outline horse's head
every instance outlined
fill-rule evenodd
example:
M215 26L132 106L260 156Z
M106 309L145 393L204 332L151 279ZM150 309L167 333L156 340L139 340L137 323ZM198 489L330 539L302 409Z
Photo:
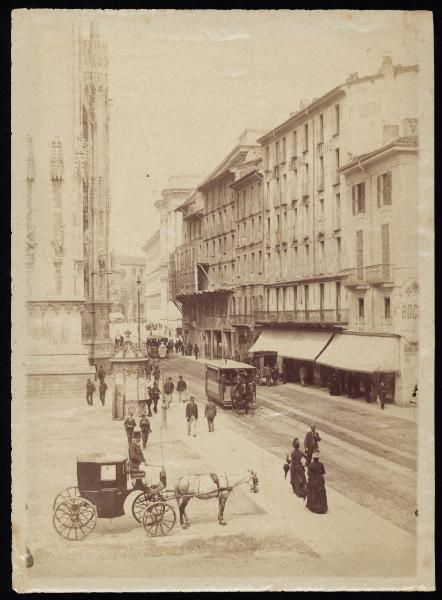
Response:
M258 479L257 475L253 470L249 470L250 476L249 482L250 484L250 491L255 492L253 493L258 493L259 489L258 484Z

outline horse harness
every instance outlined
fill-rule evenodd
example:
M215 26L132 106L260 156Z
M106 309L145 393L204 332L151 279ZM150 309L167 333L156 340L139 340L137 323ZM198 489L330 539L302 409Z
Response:
M209 473L209 475L216 486L217 496L218 497L220 492L227 491L231 492L234 488L231 486L220 486L219 477L214 473ZM206 476L207 474L190 474L190 476L198 478L198 489L196 493L195 492L191 495L205 495L200 493L200 476ZM189 478L187 481L187 494L189 494ZM183 479L184 476L181 476L179 482ZM227 476L226 479L227 482Z

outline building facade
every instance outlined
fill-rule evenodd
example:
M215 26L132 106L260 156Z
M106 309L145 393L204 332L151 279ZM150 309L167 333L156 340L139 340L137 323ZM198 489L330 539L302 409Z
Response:
M12 146L14 163L13 198L26 198L26 238L23 242L26 268L26 294L28 344L26 366L29 397L46 399L60 395L78 397L84 390L86 378L94 375L97 362L109 355L110 343L108 332L108 283L111 269L108 236L108 223L110 208L107 155L108 117L107 64L106 47L92 27L86 34L79 21L73 28L72 21L57 20L45 30L37 30L29 23L25 44L17 40L15 63L15 92L33 97L32 109L22 114L17 103L13 113L14 136ZM14 244L15 255L20 256L17 239Z
M145 308L145 261L144 257L130 256L121 255L116 257L115 264L113 271L113 279L111 292L112 308L112 312L117 312L122 314L127 321L138 321L138 290L140 293L140 317L141 321L145 322L144 306ZM140 284L136 283L141 280Z
M145 303L144 301L146 319L148 323L152 323L159 324L161 315L160 269L160 232L158 229L148 240L142 249L145 256L145 279L144 277Z
M366 154L355 158L340 170L345 179L347 210L345 278L344 282L348 295L349 319L346 335L332 341L326 356L321 355L318 361L336 368L358 371L358 364L363 356L366 367L371 365L374 372L382 373L387 387L387 397L399 404L408 404L417 383L418 361L418 321L419 313L418 292L418 231L416 225L418 221L418 144L416 134L398 138ZM355 344L363 345L362 351L355 353ZM339 352L334 352L335 345L339 346Z
M186 199L198 183L198 178L191 176L171 176L167 183L167 187L162 190L160 199L154 203L160 215L160 252L159 269L160 291L160 324L165 335L175 336L182 330L181 312L169 296L169 278L170 256L182 241L182 214L176 210Z

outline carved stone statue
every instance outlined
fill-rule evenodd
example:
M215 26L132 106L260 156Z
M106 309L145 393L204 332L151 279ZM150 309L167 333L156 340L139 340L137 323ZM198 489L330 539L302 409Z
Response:
M57 258L62 258L64 251L64 228L62 224L61 224L56 227L54 233L54 237L52 241L52 244L54 248L55 254Z
M101 248L100 253L98 258L99 270L100 275L102 275L105 273L106 269L106 256L103 250Z
M86 229L84 233L83 239L84 253L85 256L87 260L89 259L90 255L91 244L91 240L88 229Z

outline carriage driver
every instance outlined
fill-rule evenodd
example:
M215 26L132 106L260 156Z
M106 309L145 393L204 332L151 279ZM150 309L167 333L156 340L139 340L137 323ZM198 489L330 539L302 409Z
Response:
M132 482L135 488L140 487L144 489L150 488L158 490L163 489L166 484L166 474L163 468L160 474L160 483L156 485L147 484L145 478L146 472L140 469L140 464L147 466L143 452L141 448L141 431L137 430L134 432L132 441L129 447L129 465Z

